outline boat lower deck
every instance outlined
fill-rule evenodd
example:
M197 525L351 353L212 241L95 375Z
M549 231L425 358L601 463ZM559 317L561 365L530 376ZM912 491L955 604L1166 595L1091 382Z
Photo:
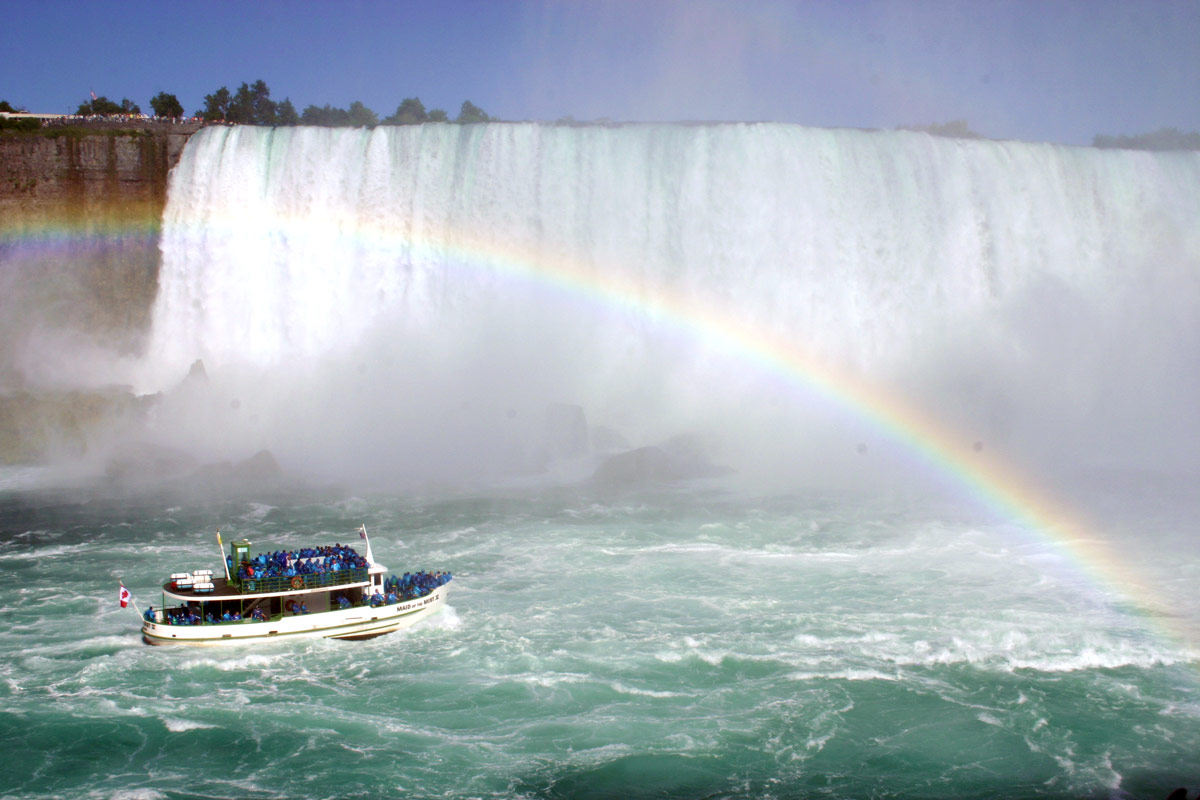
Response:
M151 645L174 644L207 646L282 638L300 638L315 637L357 639L371 638L408 627L440 610L445 605L446 587L440 587L428 595L392 604L375 606L361 605L344 608L329 608L324 604L316 611L310 606L309 613L290 613L271 614L261 621L251 618L195 624L172 624L167 617L146 620L142 627L143 640ZM328 604L331 594L306 596L306 600ZM261 601L278 602L280 597L260 598Z

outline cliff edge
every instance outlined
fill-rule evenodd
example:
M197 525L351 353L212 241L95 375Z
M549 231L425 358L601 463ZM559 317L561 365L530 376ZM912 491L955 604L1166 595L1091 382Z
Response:
M198 124L147 123L128 125L100 124L77 127L45 127L34 132L0 130L0 402L0 463L26 462L47 456L47 419L65 416L75 419L95 418L97 376L81 375L90 349L125 355L139 352L148 327L160 269L159 231L167 196L168 176ZM57 359L52 356L74 349L82 355L73 359Z

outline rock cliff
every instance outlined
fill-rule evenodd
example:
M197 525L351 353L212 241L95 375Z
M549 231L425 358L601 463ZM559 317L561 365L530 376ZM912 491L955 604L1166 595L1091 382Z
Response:
M0 401L0 463L35 460L46 454L47 428L59 428L52 420L62 418L82 421L96 416L96 397L76 390L89 383L48 364L45 353L70 347L99 349L120 354L137 353L146 330L156 292L159 267L159 229L167 194L168 175L198 125L158 124L49 128L34 132L0 131ZM84 435L71 425L71 438L79 441Z

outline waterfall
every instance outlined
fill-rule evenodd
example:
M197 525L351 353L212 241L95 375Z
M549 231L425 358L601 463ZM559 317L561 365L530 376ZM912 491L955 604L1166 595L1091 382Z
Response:
M238 433L278 447L301 431L323 459L342 442L376 453L457 453L453 463L483 463L519 448L548 402L579 404L592 424L609 426L634 445L684 431L750 443L740 454L822 440L849 453L872 435L868 421L838 418L718 332L713 313L919 403L928 414L988 442L1113 463L1195 460L1200 345L1200 154L1096 150L1043 144L943 139L919 133L816 129L774 124L575 126L434 124L366 129L211 127L192 138L171 177L162 244L163 260L146 381L168 387L198 358L249 427ZM522 436L491 434L526 422Z

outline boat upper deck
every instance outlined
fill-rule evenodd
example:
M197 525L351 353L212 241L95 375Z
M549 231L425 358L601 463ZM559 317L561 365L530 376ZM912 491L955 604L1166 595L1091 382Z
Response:
M255 597L319 592L368 585L368 568L357 568L300 575L235 579L231 581L223 577L212 577L210 571L200 570L193 573L176 573L162 588L166 596L186 602L203 602Z

